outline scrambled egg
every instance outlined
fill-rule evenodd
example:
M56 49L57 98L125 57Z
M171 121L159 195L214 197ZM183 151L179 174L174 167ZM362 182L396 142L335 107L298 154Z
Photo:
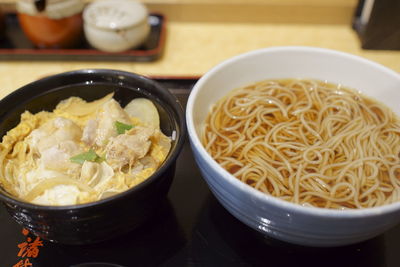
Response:
M34 114L26 111L22 114L20 123L5 135L0 146L0 185L12 194L26 201L42 205L71 205L85 203L105 198L126 190L144 181L155 172L168 155L171 145L171 139L164 135L159 128L159 116L156 108L152 102L144 98L135 99L124 109L114 100L111 94L92 102L87 102L77 97L72 97L59 103L53 112L44 111Z

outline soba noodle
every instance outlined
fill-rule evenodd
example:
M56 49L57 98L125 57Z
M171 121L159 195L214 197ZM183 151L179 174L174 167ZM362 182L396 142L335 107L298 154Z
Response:
M284 200L307 206L336 209L361 208L374 207L398 201L400 197L400 120L389 108L350 89L316 80L267 80L234 90L215 105L206 120L202 141L207 150L218 163L237 178L262 192Z

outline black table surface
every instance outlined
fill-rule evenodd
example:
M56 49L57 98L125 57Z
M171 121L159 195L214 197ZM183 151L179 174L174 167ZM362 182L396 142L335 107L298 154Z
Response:
M24 263L24 259L28 258L31 266L61 266L87 267L94 266L258 266L358 266L366 267L373 266L400 267L400 225L373 239L353 245L334 248L316 248L293 245L272 239L264 236L246 226L229 214L218 202L209 190L194 161L188 140L178 159L175 178L168 195L159 212L149 222L127 234L98 244L79 246L69 246L56 244L44 241L42 246L38 247L37 255L23 258L19 255L21 243L36 239L32 234L22 233L22 228L9 216L4 207L0 205L0 267L9 267ZM178 97L184 106L195 79L163 79L159 81Z

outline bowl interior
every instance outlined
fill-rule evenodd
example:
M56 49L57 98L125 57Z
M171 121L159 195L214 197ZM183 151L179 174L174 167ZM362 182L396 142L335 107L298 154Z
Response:
M400 106L397 101L400 97L400 75L378 64L356 56L344 53L325 49L304 47L280 47L253 51L230 59L216 66L200 79L193 89L188 102L189 109L187 114L194 125L196 133L200 134L201 127L212 105L218 100L227 94L230 90L263 80L270 79L299 78L325 80L332 83L355 89L385 104L400 115Z
M84 70L66 73L49 77L29 84L21 88L0 101L0 104L5 112L0 115L0 136L4 136L7 132L18 124L20 120L20 116L26 109L34 114L43 110L52 111L60 101L72 96L77 96L82 98L87 101L96 100L114 91L114 99L118 101L123 108L128 103L133 99L139 97L145 97L151 99L157 108L160 116L160 127L163 133L168 136L174 135L176 139L172 141L172 146L169 155L163 164L155 174L162 170L163 166L168 164L176 157L184 135L183 120L183 115L179 110L180 106L175 98L164 89L154 82L141 76L129 73L107 70ZM5 195L11 197L7 192L0 188L0 193ZM152 177L143 182L144 183Z
M204 75L193 88L187 103L186 116L189 137L196 161L201 168L203 177L218 200L231 214L250 227L267 235L284 241L307 246L338 246L362 241L377 235L398 223L400 219L400 202L374 208L341 210L306 207L289 202L263 193L237 179L216 162L206 151L200 140L205 120L213 104L233 89L268 79L278 79L293 78L322 80L358 90L364 94L385 104L400 115L400 106L397 101L400 97L400 78L399 74L376 63L352 55L330 50L305 47L282 47L258 50L235 57L219 64Z
M72 96L78 96L87 101L92 101L100 98L110 93L114 93L114 97L122 107L128 104L133 98L143 97L150 98L156 106L160 116L160 126L162 131L169 137L175 129L176 124L170 111L162 101L139 87L135 88L123 87L102 82L95 82L90 84L80 83L72 84L52 89L32 98L23 100L3 116L3 120L0 124L0 135L2 136L6 134L6 132L14 127L18 124L22 113L27 110L32 113L36 113L44 110L47 111L52 111L59 102Z
M218 184L224 182L232 188L226 188L227 192L231 190L238 190L249 196L255 201L260 201L259 204L267 202L280 207L303 214L315 214L333 216L339 215L338 210L307 208L266 195L235 178L218 164L207 152L202 144L200 139L205 119L213 104L233 89L259 81L270 79L299 78L324 80L360 91L365 95L373 98L383 103L389 107L400 116L400 106L397 101L400 97L400 74L383 66L360 57L345 53L326 49L307 47L278 47L258 50L243 54L227 60L214 67L203 76L194 86L188 100L186 111L187 128L194 153L197 158L206 165L207 173L214 173L217 177L204 177ZM357 210L340 211L340 216L363 216L367 213L374 216L383 212L391 212L400 209L400 202L376 208Z

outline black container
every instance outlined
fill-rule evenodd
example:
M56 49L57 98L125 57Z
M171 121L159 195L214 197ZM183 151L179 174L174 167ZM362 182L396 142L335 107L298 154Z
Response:
M151 218L165 198L174 176L176 159L183 146L186 134L183 110L178 100L169 91L150 79L131 73L113 70L91 69L63 73L45 78L26 85L9 95L0 101L0 136L4 136L6 132L14 127L19 123L21 113L27 110L34 113L44 110L52 111L60 101L71 96L78 96L88 101L94 100L104 96L110 92L114 92L114 97L123 107L135 97L145 97L151 99L156 106L160 115L160 126L163 133L170 137L175 132L176 139L172 141L171 150L166 160L154 174L142 183L120 194L98 201L79 205L61 206L43 206L27 203L15 198L0 187L0 198L11 216L20 224L36 235L44 239L65 244L85 244L103 241L130 231Z
M380 50L400 50L400 4L400 0L359 0L355 13L352 25L358 35L363 49Z

